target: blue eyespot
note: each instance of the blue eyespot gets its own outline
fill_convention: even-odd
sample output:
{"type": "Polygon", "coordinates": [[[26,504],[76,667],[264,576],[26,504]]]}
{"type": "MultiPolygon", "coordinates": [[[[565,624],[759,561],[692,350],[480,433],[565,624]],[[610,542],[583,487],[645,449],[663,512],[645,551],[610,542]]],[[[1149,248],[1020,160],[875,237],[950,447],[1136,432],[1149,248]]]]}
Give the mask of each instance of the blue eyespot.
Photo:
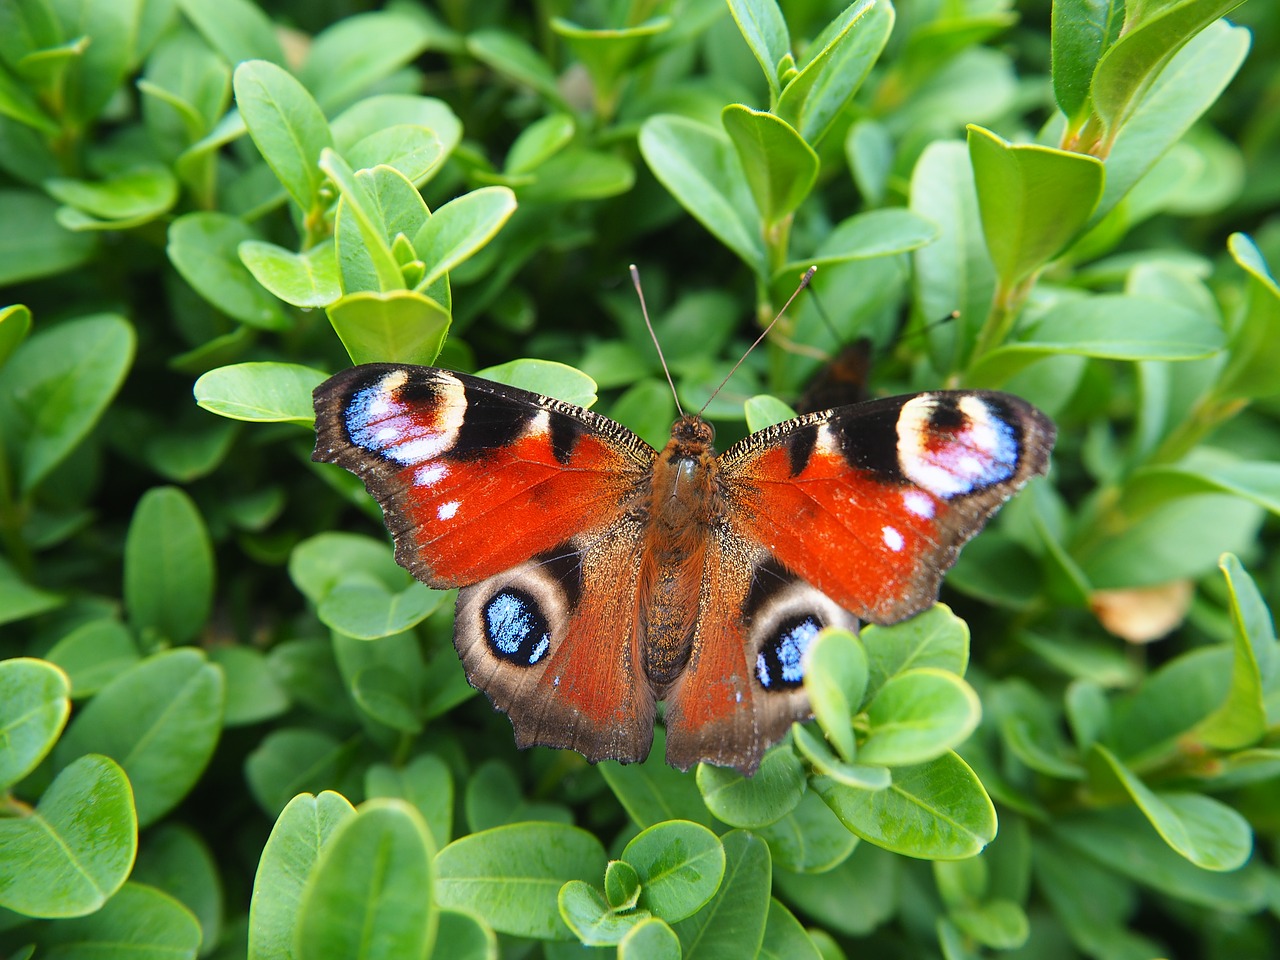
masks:
{"type": "Polygon", "coordinates": [[[782,622],[774,635],[758,654],[756,669],[758,679],[765,690],[779,690],[795,688],[803,681],[803,655],[823,627],[811,613],[790,618],[782,622]]]}
{"type": "Polygon", "coordinates": [[[550,645],[550,629],[534,598],[524,591],[510,587],[497,592],[484,606],[482,612],[486,639],[495,655],[507,661],[522,666],[535,666],[547,652],[550,645]]]}

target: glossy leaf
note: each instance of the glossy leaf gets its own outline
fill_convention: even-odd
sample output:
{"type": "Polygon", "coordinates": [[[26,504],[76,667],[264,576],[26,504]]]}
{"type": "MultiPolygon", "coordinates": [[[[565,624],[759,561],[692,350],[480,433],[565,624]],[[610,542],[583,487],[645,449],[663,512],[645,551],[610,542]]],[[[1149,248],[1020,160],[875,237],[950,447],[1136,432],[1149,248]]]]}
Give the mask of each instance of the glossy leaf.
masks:
{"type": "Polygon", "coordinates": [[[861,763],[894,766],[923,763],[932,760],[965,741],[977,726],[981,716],[981,705],[973,689],[953,673],[935,668],[916,668],[895,675],[880,687],[867,709],[869,728],[868,737],[859,748],[858,758],[861,763]]]}
{"type": "Polygon", "coordinates": [[[439,208],[423,225],[413,239],[413,246],[418,255],[428,266],[428,272],[418,286],[424,289],[471,256],[491,240],[517,208],[514,194],[507,187],[486,187],[468,193],[439,208]]]}
{"type": "Polygon", "coordinates": [[[821,960],[821,955],[802,925],[790,911],[776,898],[770,899],[764,938],[759,956],[763,960],[821,960]]]}
{"type": "Polygon", "coordinates": [[[673,924],[695,914],[709,901],[719,887],[725,872],[726,852],[719,838],[706,827],[687,821],[667,821],[645,829],[627,844],[620,858],[636,871],[641,886],[638,906],[665,921],[673,924]]]}
{"type": "Polygon", "coordinates": [[[638,827],[645,828],[669,820],[687,820],[710,826],[713,822],[693,778],[682,774],[665,764],[665,736],[660,727],[655,732],[655,739],[648,758],[644,763],[624,765],[609,761],[600,764],[598,769],[623,808],[638,827]]]}
{"type": "Polygon", "coordinates": [[[315,419],[311,396],[312,390],[328,377],[323,372],[295,364],[263,362],[238,364],[218,368],[203,375],[195,382],[194,393],[197,404],[210,412],[233,419],[263,422],[295,422],[309,424],[315,419]]]}
{"type": "Polygon", "coordinates": [[[1114,41],[1124,21],[1124,4],[1118,0],[1059,0],[1053,5],[1051,34],[1053,88],[1056,101],[1072,126],[1084,121],[1090,106],[1090,86],[1097,63],[1102,54],[1114,41]]]}
{"type": "Polygon", "coordinates": [[[768,843],[774,866],[790,871],[819,875],[842,863],[851,853],[859,841],[838,819],[827,805],[811,790],[807,790],[798,805],[786,816],[776,822],[754,832],[768,843]]]}
{"type": "Polygon", "coordinates": [[[561,917],[584,946],[593,947],[617,945],[629,931],[650,916],[648,910],[631,910],[623,912],[614,912],[596,887],[579,880],[572,880],[561,886],[557,900],[561,917]]]}
{"type": "Polygon", "coordinates": [[[888,679],[910,669],[921,668],[938,668],[962,677],[965,673],[969,658],[969,630],[967,624],[953,613],[945,604],[936,604],[919,615],[892,627],[868,626],[861,631],[860,639],[866,650],[869,675],[867,694],[872,697],[888,679]]]}
{"type": "Polygon", "coordinates": [[[370,767],[365,776],[365,792],[371,798],[399,798],[412,803],[423,817],[437,847],[443,846],[451,838],[454,804],[454,787],[452,774],[448,766],[435,754],[422,754],[398,769],[385,764],[376,764],[370,767]]]}
{"type": "Polygon", "coordinates": [[[450,320],[449,312],[433,299],[417,291],[400,289],[383,292],[368,290],[345,295],[326,310],[332,324],[353,362],[360,363],[392,361],[406,363],[431,364],[438,355],[448,331],[450,320]]]}
{"type": "Polygon", "coordinates": [[[717,767],[703,763],[697,768],[697,784],[708,809],[719,819],[732,826],[753,829],[768,825],[791,811],[799,802],[805,788],[803,768],[793,752],[784,745],[766,753],[760,767],[752,777],[745,777],[731,768],[717,767]]]}
{"type": "Polygon", "coordinates": [[[648,918],[635,926],[623,937],[618,947],[618,960],[681,960],[683,955],[679,938],[673,929],[663,921],[656,918],[648,918]]]}
{"type": "Polygon", "coordinates": [[[861,706],[866,689],[869,675],[866,650],[854,635],[846,631],[826,630],[821,633],[808,650],[804,683],[815,718],[843,760],[852,762],[856,753],[851,720],[856,709],[861,706]]]}
{"type": "Polygon", "coordinates": [[[42,660],[18,657],[0,661],[0,742],[5,746],[0,755],[0,788],[8,788],[28,775],[50,750],[65,725],[70,712],[70,685],[68,677],[55,666],[42,660]]]}
{"type": "Polygon", "coordinates": [[[770,894],[770,862],[768,848],[764,842],[748,832],[735,830],[724,835],[724,877],[716,894],[701,911],[673,926],[682,943],[684,960],[715,960],[755,956],[762,944],[770,894]]]}
{"type": "Polygon", "coordinates": [[[597,388],[594,381],[577,369],[561,363],[531,359],[518,359],[503,364],[482,369],[477,375],[511,386],[548,396],[586,408],[593,406],[597,396],[597,388]]]}
{"type": "Polygon", "coordinates": [[[127,879],[137,848],[137,821],[128,777],[114,761],[100,755],[84,756],[67,765],[45,791],[34,811],[22,816],[0,818],[0,907],[31,917],[77,917],[99,910],[127,879]]]}
{"type": "Polygon", "coordinates": [[[730,104],[722,112],[722,122],[737,152],[741,165],[766,228],[792,214],[808,195],[815,183],[819,167],[818,155],[788,123],[769,113],[753,110],[740,104],[730,104]]]}
{"type": "Polygon", "coordinates": [[[778,69],[784,58],[791,54],[789,32],[781,11],[775,0],[730,0],[729,9],[739,29],[760,66],[771,89],[776,94],[779,88],[778,69]]]}
{"type": "Polygon", "coordinates": [[[264,288],[280,299],[295,306],[306,308],[327,306],[341,295],[340,280],[334,245],[330,240],[319,244],[300,254],[263,241],[248,240],[241,243],[237,249],[242,261],[253,276],[264,288]]]}
{"type": "Polygon", "coordinates": [[[167,255],[183,277],[207,301],[221,311],[251,327],[270,330],[282,330],[291,325],[278,301],[260,285],[240,259],[239,250],[243,243],[257,239],[252,229],[241,220],[222,213],[198,212],[181,215],[169,225],[167,255]]]}
{"type": "Polygon", "coordinates": [[[156,487],[146,492],[139,500],[131,521],[125,543],[124,562],[124,598],[130,624],[144,637],[160,638],[174,644],[191,643],[202,630],[211,614],[214,592],[214,556],[207,528],[197,506],[183,491],[175,487],[156,487]]]}
{"type": "Polygon", "coordinates": [[[23,305],[10,305],[0,309],[0,367],[4,364],[26,337],[31,327],[31,311],[23,305]]]}
{"type": "Polygon", "coordinates": [[[104,907],[91,915],[53,925],[42,943],[48,946],[40,952],[42,956],[62,960],[130,955],[168,956],[194,959],[201,944],[202,932],[195,916],[175,898],[153,887],[131,882],[120,889],[104,907]]]}
{"type": "Polygon", "coordinates": [[[117,761],[130,779],[140,824],[147,825],[171,810],[195,785],[213,754],[221,729],[224,686],[221,671],[195,649],[181,648],[153,655],[103,688],[77,715],[55,750],[55,761],[62,764],[88,753],[102,753],[117,761]]]}

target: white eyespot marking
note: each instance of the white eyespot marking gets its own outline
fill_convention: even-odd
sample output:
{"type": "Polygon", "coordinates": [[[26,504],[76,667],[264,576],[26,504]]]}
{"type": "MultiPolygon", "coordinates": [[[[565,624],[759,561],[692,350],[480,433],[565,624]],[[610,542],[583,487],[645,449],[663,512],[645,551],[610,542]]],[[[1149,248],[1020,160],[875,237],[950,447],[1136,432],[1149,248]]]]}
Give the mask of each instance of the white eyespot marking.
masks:
{"type": "Polygon", "coordinates": [[[353,443],[406,467],[432,460],[452,448],[456,441],[467,407],[465,389],[458,379],[447,372],[436,371],[424,385],[424,398],[411,404],[400,401],[399,392],[408,382],[408,372],[396,369],[352,396],[345,413],[347,431],[353,443]]]}
{"type": "Polygon", "coordinates": [[[414,474],[414,482],[416,486],[430,487],[449,475],[448,467],[445,463],[438,461],[433,461],[419,468],[414,474]]]}
{"type": "Polygon", "coordinates": [[[444,521],[453,518],[460,506],[460,501],[452,501],[441,504],[438,508],[437,515],[439,520],[444,521]]]}
{"type": "Polygon", "coordinates": [[[891,526],[884,526],[882,529],[882,535],[883,541],[888,548],[895,552],[899,552],[905,547],[905,541],[903,535],[895,528],[891,526]]]}
{"type": "Polygon", "coordinates": [[[561,679],[560,675],[556,675],[553,679],[553,686],[558,687],[561,679]]]}
{"type": "Polygon", "coordinates": [[[735,702],[739,704],[742,700],[742,694],[740,690],[735,693],[735,702]]]}
{"type": "Polygon", "coordinates": [[[928,495],[917,490],[908,490],[902,494],[903,504],[907,511],[922,519],[932,519],[935,514],[934,502],[928,495]]]}
{"type": "Polygon", "coordinates": [[[906,402],[900,411],[897,426],[899,468],[906,477],[929,493],[943,499],[969,494],[1009,479],[1015,473],[1019,456],[1018,441],[1012,426],[1001,418],[999,411],[979,396],[966,395],[956,398],[934,394],[922,394],[906,402]]]}

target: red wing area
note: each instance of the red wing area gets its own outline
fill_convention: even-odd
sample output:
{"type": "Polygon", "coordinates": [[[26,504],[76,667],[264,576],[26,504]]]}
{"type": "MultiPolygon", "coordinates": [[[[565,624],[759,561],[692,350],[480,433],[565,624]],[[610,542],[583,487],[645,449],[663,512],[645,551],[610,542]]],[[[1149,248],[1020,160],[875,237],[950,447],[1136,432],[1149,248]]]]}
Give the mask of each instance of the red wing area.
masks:
{"type": "Polygon", "coordinates": [[[373,364],[345,370],[316,389],[317,441],[314,460],[339,464],[359,476],[380,504],[395,542],[397,560],[429,586],[440,588],[468,585],[517,565],[578,535],[613,524],[648,480],[655,451],[619,424],[570,404],[437,368],[373,364]]]}
{"type": "Polygon", "coordinates": [[[992,513],[1033,475],[1044,472],[1055,432],[1052,423],[1024,401],[1004,394],[955,391],[879,400],[800,418],[750,436],[721,457],[729,520],[735,531],[767,549],[782,564],[860,618],[879,623],[896,623],[935,601],[942,575],[953,563],[961,545],[978,532],[992,513]]]}

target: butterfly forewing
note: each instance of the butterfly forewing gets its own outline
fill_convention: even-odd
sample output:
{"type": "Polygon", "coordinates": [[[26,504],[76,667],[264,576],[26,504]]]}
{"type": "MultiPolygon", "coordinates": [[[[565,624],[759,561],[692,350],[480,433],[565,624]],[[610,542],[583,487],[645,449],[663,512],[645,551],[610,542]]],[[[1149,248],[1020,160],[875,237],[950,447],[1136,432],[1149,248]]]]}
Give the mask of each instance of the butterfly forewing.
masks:
{"type": "Polygon", "coordinates": [[[765,546],[780,562],[862,620],[889,624],[913,615],[935,601],[942,576],[954,562],[960,546],[978,532],[993,512],[1032,476],[1045,472],[1055,431],[1052,423],[1032,406],[1011,395],[987,392],[944,391],[878,400],[809,415],[771,427],[739,442],[721,457],[730,525],[743,536],[765,546]]]}

